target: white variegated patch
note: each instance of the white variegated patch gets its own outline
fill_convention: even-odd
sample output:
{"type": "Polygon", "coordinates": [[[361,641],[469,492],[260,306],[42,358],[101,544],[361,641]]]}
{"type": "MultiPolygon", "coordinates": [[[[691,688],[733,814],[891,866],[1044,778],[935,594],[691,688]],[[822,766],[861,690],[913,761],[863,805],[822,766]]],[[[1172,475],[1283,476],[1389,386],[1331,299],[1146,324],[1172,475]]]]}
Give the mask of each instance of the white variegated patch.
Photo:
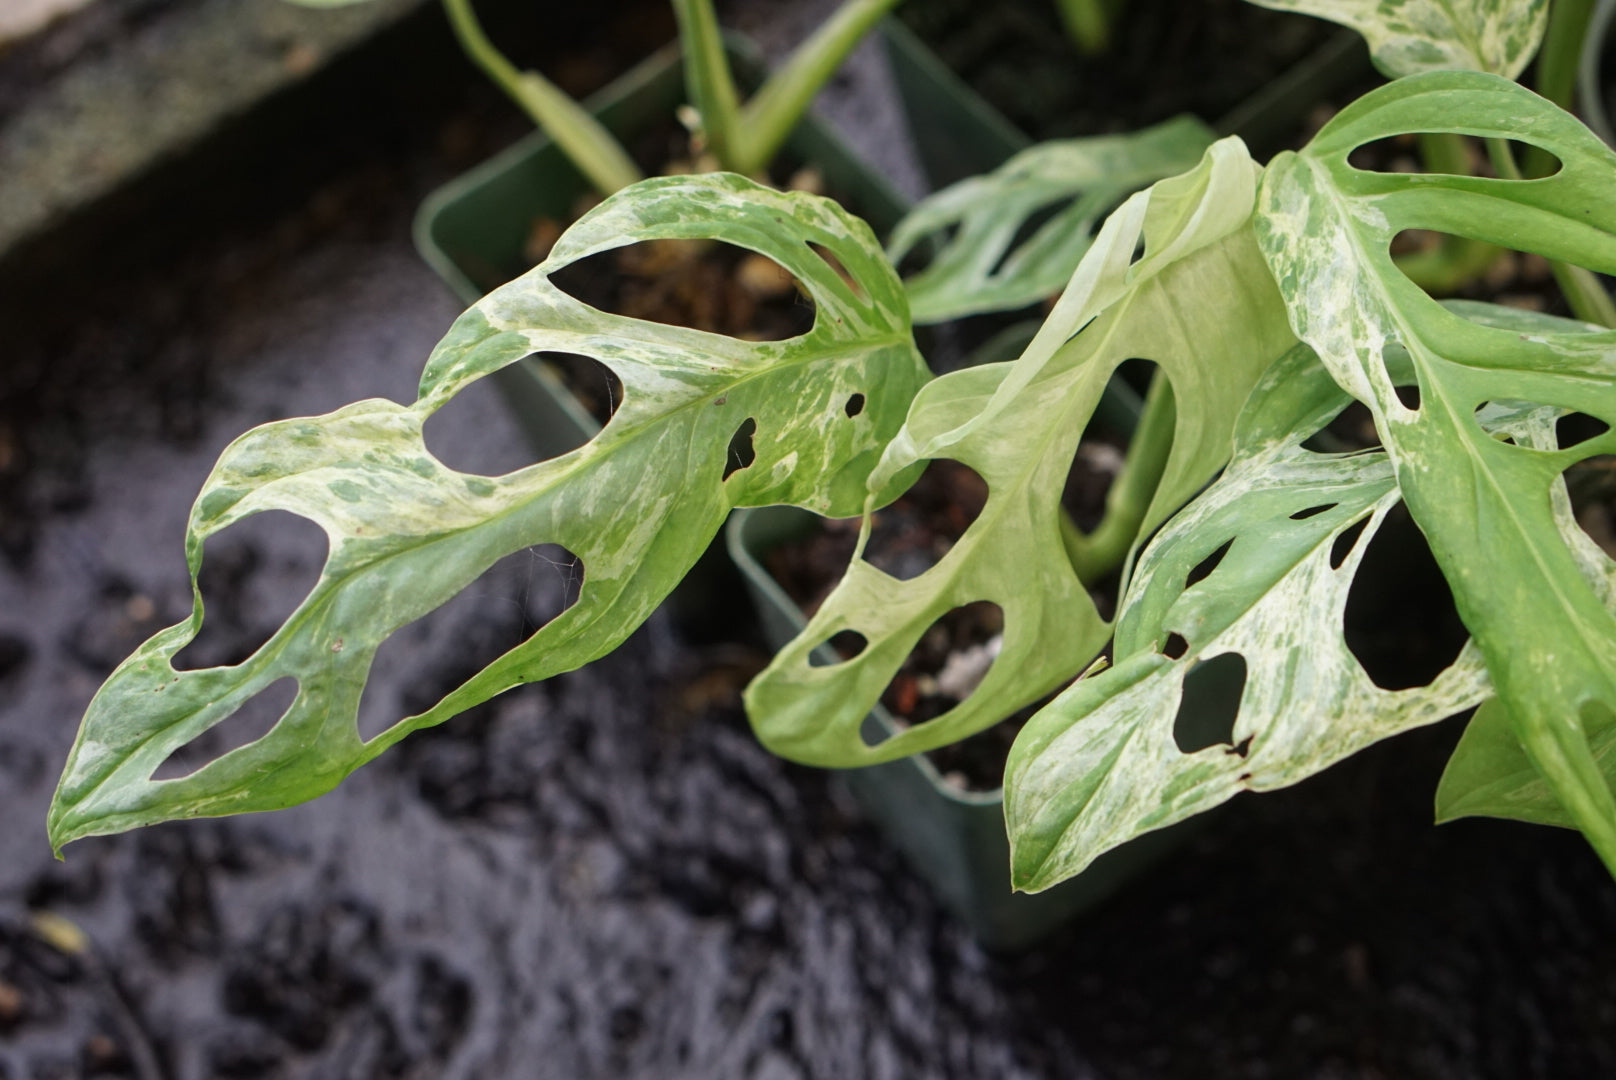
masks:
{"type": "Polygon", "coordinates": [[[1546,28],[1549,0],[1250,0],[1263,7],[1318,16],[1354,29],[1365,37],[1378,69],[1394,78],[1431,71],[1468,70],[1495,73],[1514,80],[1536,54],[1546,28]]]}

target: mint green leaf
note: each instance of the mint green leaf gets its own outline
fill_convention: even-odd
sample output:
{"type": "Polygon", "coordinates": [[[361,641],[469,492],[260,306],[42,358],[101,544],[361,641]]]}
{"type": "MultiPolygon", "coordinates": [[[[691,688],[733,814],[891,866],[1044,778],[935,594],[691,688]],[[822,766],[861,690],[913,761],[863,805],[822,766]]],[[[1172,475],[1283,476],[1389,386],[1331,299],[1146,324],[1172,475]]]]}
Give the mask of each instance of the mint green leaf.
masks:
{"type": "Polygon", "coordinates": [[[1093,658],[1110,634],[1066,556],[1059,517],[1061,492],[1081,434],[1116,366],[1133,357],[1156,361],[1178,399],[1197,405],[1177,412],[1174,442],[1156,495],[1141,516],[1146,533],[1204,484],[1227,459],[1235,416],[1258,376],[1295,343],[1256,244],[1250,217],[1259,170],[1236,138],[1213,144],[1198,169],[1133,196],[1108,219],[1050,316],[1019,360],[950,373],[923,389],[870,481],[874,491],[926,459],[951,458],[972,467],[987,482],[989,497],[979,517],[937,565],[909,581],[897,581],[856,555],[846,575],[803,631],[750,686],[745,697],[755,731],[771,750],[796,760],[823,765],[866,765],[942,745],[982,729],[1069,679],[1093,658]],[[974,693],[950,711],[871,748],[861,738],[860,723],[925,630],[953,607],[984,600],[999,604],[1005,621],[1003,648],[974,693]],[[814,648],[844,629],[861,633],[869,644],[853,659],[820,668],[809,663],[814,648]],[[1142,239],[1145,255],[1132,261],[1142,239]]]}
{"type": "Polygon", "coordinates": [[[1250,0],[1258,6],[1313,15],[1348,27],[1364,35],[1376,66],[1391,79],[1437,70],[1464,70],[1488,72],[1516,79],[1539,49],[1546,27],[1549,0],[1250,0]]]}
{"type": "Polygon", "coordinates": [[[957,229],[925,267],[905,282],[916,324],[927,324],[984,312],[1009,310],[1036,303],[1060,291],[1091,243],[1094,225],[1126,196],[1155,181],[1192,169],[1216,135],[1195,117],[1182,116],[1136,133],[1045,142],[1020,152],[992,173],[958,182],[920,201],[894,229],[887,248],[894,266],[917,247],[952,229],[957,229]],[[1017,245],[1016,240],[1033,216],[1054,209],[1054,214],[1017,245]]]}
{"type": "Polygon", "coordinates": [[[1588,735],[1616,714],[1616,624],[1604,590],[1590,578],[1586,555],[1563,532],[1554,494],[1562,471],[1576,461],[1616,449],[1616,431],[1553,451],[1496,439],[1478,423],[1479,408],[1520,401],[1616,421],[1616,332],[1521,332],[1468,319],[1435,303],[1399,273],[1387,252],[1391,239],[1404,228],[1428,228],[1522,249],[1605,273],[1616,271],[1616,155],[1571,116],[1505,79],[1477,73],[1446,72],[1410,77],[1373,92],[1336,116],[1301,154],[1283,154],[1268,168],[1256,225],[1298,336],[1313,346],[1336,381],[1370,407],[1410,510],[1454,591],[1456,604],[1484,657],[1515,736],[1562,806],[1616,873],[1616,801],[1600,770],[1588,735]],[[1555,154],[1563,168],[1548,178],[1528,181],[1367,173],[1347,165],[1347,153],[1365,142],[1406,133],[1442,131],[1526,142],[1555,154]],[[1417,410],[1401,403],[1385,370],[1385,351],[1394,343],[1409,353],[1421,398],[1417,410]]]}
{"type": "MultiPolygon", "coordinates": [[[[1578,827],[1522,747],[1498,698],[1484,703],[1470,721],[1440,781],[1434,802],[1438,824],[1470,816],[1485,816],[1567,828],[1578,827]]],[[[1587,725],[1588,744],[1607,784],[1616,785],[1616,724],[1603,720],[1587,725]]]]}
{"type": "Polygon", "coordinates": [[[1253,392],[1236,430],[1234,456],[1220,478],[1168,522],[1145,550],[1123,602],[1114,647],[1116,666],[1077,683],[1030,720],[1016,740],[1005,772],[1006,814],[1015,887],[1036,892],[1080,872],[1098,855],[1130,838],[1210,809],[1243,790],[1264,791],[1288,786],[1389,735],[1448,717],[1491,693],[1479,653],[1472,647],[1427,687],[1392,692],[1376,687],[1343,641],[1343,613],[1365,549],[1399,496],[1390,462],[1382,451],[1321,455],[1300,445],[1349,402],[1309,349],[1299,345],[1273,366],[1253,392]],[[1230,741],[1188,753],[1179,749],[1173,732],[1188,677],[1198,663],[1226,654],[1243,656],[1247,673],[1230,741]],[[1338,566],[1331,564],[1335,541],[1359,522],[1364,528],[1338,566]],[[1227,543],[1227,551],[1203,579],[1186,588],[1191,571],[1227,543]],[[1182,637],[1185,650],[1174,659],[1164,653],[1173,634],[1182,637]]]}
{"type": "Polygon", "coordinates": [[[324,416],[279,421],[253,430],[228,447],[196,500],[186,540],[193,585],[206,538],[251,514],[281,508],[316,521],[329,536],[330,557],[312,594],[258,652],[237,666],[176,672],[170,661],[202,626],[200,594],[190,620],[156,634],[113,672],[89,708],[49,814],[52,844],[174,818],[279,808],[317,796],[413,730],[438,723],[513,686],[577,667],[610,651],[646,618],[703,551],[732,506],[789,503],[844,517],[865,505],[868,474],[927,374],[911,339],[905,297],[869,228],[827,199],[772,191],[732,174],[647,180],[608,199],[567,231],[544,264],[486,297],[461,317],[430,357],[414,405],[369,399],[324,416]],[[374,653],[387,636],[445,603],[503,556],[544,541],[563,545],[583,561],[585,577],[577,603],[430,708],[361,743],[355,716],[374,653]],[[791,340],[758,343],[606,314],[573,299],[550,282],[550,274],[588,255],[654,238],[715,238],[771,257],[798,279],[818,306],[813,330],[791,340]],[[455,472],[430,456],[421,438],[423,421],[468,384],[527,355],[547,350],[593,355],[621,377],[626,397],[608,425],[588,444],[564,456],[491,479],[455,472]],[[269,733],[180,779],[151,781],[160,763],[276,680],[290,676],[298,681],[297,698],[269,733]],[[754,463],[723,480],[730,439],[747,420],[755,420],[754,463]],[[853,289],[809,243],[829,250],[858,286],[853,289]],[[850,419],[845,406],[854,393],[865,395],[865,408],[850,419]]]}

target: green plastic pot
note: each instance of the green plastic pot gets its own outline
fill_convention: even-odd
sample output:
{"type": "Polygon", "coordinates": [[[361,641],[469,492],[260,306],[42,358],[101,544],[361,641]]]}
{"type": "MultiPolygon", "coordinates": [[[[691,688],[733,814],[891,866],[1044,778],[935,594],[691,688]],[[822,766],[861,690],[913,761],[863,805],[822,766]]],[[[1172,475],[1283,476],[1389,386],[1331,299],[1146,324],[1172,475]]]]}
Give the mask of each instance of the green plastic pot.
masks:
{"type": "MultiPolygon", "coordinates": [[[[934,188],[992,170],[1033,141],[954,72],[909,28],[893,18],[883,23],[883,35],[895,83],[923,170],[934,188]]],[[[1288,70],[1213,123],[1218,133],[1239,135],[1257,155],[1275,152],[1311,109],[1333,92],[1373,73],[1367,50],[1358,34],[1344,30],[1332,36],[1288,70]]]]}
{"type": "MultiPolygon", "coordinates": [[[[463,302],[469,304],[528,269],[521,253],[534,221],[545,216],[563,220],[589,184],[546,135],[538,131],[434,191],[421,205],[414,224],[415,245],[422,256],[463,302]]],[[[548,458],[572,450],[599,431],[599,425],[547,362],[533,357],[503,369],[493,377],[536,451],[548,458]]],[[[781,150],[784,162],[814,165],[824,178],[827,190],[881,233],[890,229],[908,208],[908,201],[862,161],[825,125],[809,115],[798,126],[781,150]]],[[[587,106],[609,131],[631,146],[640,135],[668,122],[685,99],[683,65],[676,43],[659,51],[589,99],[587,106]]],[[[726,49],[738,82],[748,90],[760,83],[764,70],[756,48],[742,38],[726,37],[726,49]]]]}

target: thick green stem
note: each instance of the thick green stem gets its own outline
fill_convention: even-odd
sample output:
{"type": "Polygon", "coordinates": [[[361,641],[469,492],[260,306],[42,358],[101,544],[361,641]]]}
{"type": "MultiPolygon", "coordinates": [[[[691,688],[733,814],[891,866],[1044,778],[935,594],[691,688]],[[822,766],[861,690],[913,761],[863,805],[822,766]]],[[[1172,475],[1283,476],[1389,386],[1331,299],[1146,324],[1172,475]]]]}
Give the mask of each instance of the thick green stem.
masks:
{"type": "Polygon", "coordinates": [[[1104,53],[1110,44],[1111,17],[1104,0],[1057,0],[1057,7],[1069,35],[1080,52],[1088,56],[1095,56],[1104,53]]]}
{"type": "Polygon", "coordinates": [[[810,37],[796,48],[784,65],[774,72],[742,110],[728,167],[749,175],[765,169],[826,81],[835,73],[850,52],[899,0],[848,0],[810,37]]]}
{"type": "MultiPolygon", "coordinates": [[[[1594,7],[1594,0],[1552,0],[1550,13],[1535,72],[1535,88],[1539,94],[1568,112],[1572,109],[1585,39],[1594,7]]],[[[1529,177],[1547,176],[1556,166],[1554,158],[1544,150],[1534,147],[1527,152],[1522,172],[1529,177]]]]}
{"type": "Polygon", "coordinates": [[[1138,538],[1139,530],[1162,477],[1171,450],[1176,423],[1176,406],[1170,382],[1159,375],[1153,380],[1140,420],[1133,434],[1123,468],[1108,491],[1104,517],[1093,532],[1084,536],[1069,519],[1062,519],[1062,537],[1069,559],[1079,579],[1089,587],[1119,567],[1138,538]]]}
{"type": "Polygon", "coordinates": [[[704,147],[724,169],[745,173],[750,171],[740,167],[735,158],[738,143],[739,115],[738,96],[712,0],[673,0],[682,45],[687,92],[699,116],[704,147]]]}
{"type": "MultiPolygon", "coordinates": [[[[1597,276],[1587,269],[1557,261],[1551,261],[1551,269],[1574,315],[1583,321],[1603,326],[1616,328],[1616,303],[1597,276]]],[[[1498,176],[1507,179],[1522,179],[1522,174],[1514,159],[1508,140],[1493,138],[1487,140],[1488,152],[1498,176]]]]}
{"type": "Polygon", "coordinates": [[[600,123],[576,102],[536,72],[520,72],[487,38],[471,7],[470,0],[443,0],[444,8],[464,52],[498,84],[562,150],[585,177],[602,195],[608,195],[641,179],[643,175],[620,144],[600,123]]]}

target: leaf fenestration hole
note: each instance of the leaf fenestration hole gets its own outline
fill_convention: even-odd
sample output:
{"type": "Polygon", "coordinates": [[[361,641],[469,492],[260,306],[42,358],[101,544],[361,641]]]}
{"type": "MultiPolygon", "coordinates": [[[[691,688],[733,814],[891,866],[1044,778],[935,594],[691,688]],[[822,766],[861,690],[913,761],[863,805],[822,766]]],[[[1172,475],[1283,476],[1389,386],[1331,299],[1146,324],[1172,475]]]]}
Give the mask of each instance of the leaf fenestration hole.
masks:
{"type": "Polygon", "coordinates": [[[1555,427],[1558,447],[1563,450],[1571,448],[1610,432],[1610,424],[1596,417],[1582,413],[1570,413],[1559,418],[1555,427]]]}
{"type": "MultiPolygon", "coordinates": [[[[445,466],[458,472],[485,477],[501,476],[543,460],[525,441],[486,437],[492,418],[504,422],[509,408],[493,381],[485,378],[465,386],[424,422],[422,438],[430,454],[445,466]]],[[[587,407],[592,399],[591,390],[599,384],[585,376],[567,381],[587,407]]],[[[621,391],[619,382],[613,400],[620,401],[621,391]]],[[[531,358],[520,363],[538,362],[531,358]]],[[[609,375],[604,365],[597,365],[609,375]]],[[[569,446],[564,453],[577,447],[569,446]]]]}
{"type": "Polygon", "coordinates": [[[402,718],[424,712],[506,652],[529,638],[578,602],[585,575],[583,562],[561,545],[545,544],[530,546],[499,559],[445,603],[394,632],[378,647],[358,708],[359,738],[368,742],[402,718]]]}
{"type": "Polygon", "coordinates": [[[1397,398],[1406,409],[1417,412],[1420,407],[1420,388],[1416,385],[1395,385],[1394,390],[1397,398]]]}
{"type": "Polygon", "coordinates": [[[1334,538],[1329,558],[1332,569],[1340,569],[1354,548],[1371,518],[1367,515],[1350,525],[1334,538]]]}
{"type": "Polygon", "coordinates": [[[1044,205],[1027,216],[1018,226],[1014,235],[995,262],[990,272],[990,276],[997,276],[1010,260],[1047,225],[1076,200],[1069,198],[1065,198],[1044,205]]]}
{"type": "Polygon", "coordinates": [[[1177,660],[1182,658],[1187,654],[1189,647],[1187,640],[1180,634],[1176,632],[1171,632],[1160,650],[1162,654],[1170,659],[1177,660]]]}
{"type": "Polygon", "coordinates": [[[299,685],[295,678],[288,676],[274,681],[247,701],[233,713],[176,750],[153,772],[151,779],[155,781],[180,779],[193,774],[231,751],[250,745],[268,734],[290,709],[297,696],[299,685]]]}
{"type": "Polygon", "coordinates": [[[708,239],[657,239],[642,241],[582,258],[552,273],[550,280],[562,291],[602,312],[756,341],[784,340],[806,333],[814,325],[815,307],[795,277],[774,259],[726,242],[708,239]]]}
{"type": "Polygon", "coordinates": [[[1189,754],[1220,744],[1232,746],[1234,729],[1247,676],[1247,663],[1240,653],[1225,653],[1197,663],[1186,676],[1179,708],[1174,720],[1173,731],[1175,743],[1181,752],[1189,754]]]}
{"type": "Polygon", "coordinates": [[[910,580],[936,565],[965,533],[981,513],[989,495],[986,482],[973,468],[952,459],[933,459],[910,490],[886,508],[875,513],[872,533],[863,555],[867,562],[899,580],[910,580]]]}
{"type": "Polygon", "coordinates": [[[853,659],[862,653],[868,644],[867,638],[856,630],[841,630],[824,641],[809,654],[809,664],[813,667],[828,667],[853,659]]]}
{"type": "MultiPolygon", "coordinates": [[[[1480,177],[1494,177],[1498,175],[1484,143],[1475,137],[1440,133],[1409,132],[1368,141],[1353,149],[1348,156],[1348,164],[1359,171],[1411,175],[1480,177]],[[1454,160],[1428,160],[1420,142],[1431,137],[1446,144],[1446,151],[1455,155],[1454,160]]],[[[1505,140],[1518,167],[1526,167],[1528,163],[1543,163],[1543,168],[1533,175],[1537,178],[1552,176],[1563,167],[1558,157],[1531,144],[1515,140],[1505,140]]]]}
{"type": "Polygon", "coordinates": [[[924,271],[958,236],[961,230],[961,222],[951,221],[922,236],[901,256],[896,268],[900,277],[906,280],[924,271]]]}
{"type": "Polygon", "coordinates": [[[1361,402],[1354,400],[1321,429],[1303,441],[1302,448],[1317,453],[1354,453],[1379,447],[1381,443],[1370,409],[1361,402]]]}
{"type": "Polygon", "coordinates": [[[748,417],[737,429],[729,443],[726,454],[726,461],[722,479],[726,480],[733,474],[752,465],[756,459],[753,437],[758,429],[755,418],[748,417]]]}
{"type": "Polygon", "coordinates": [[[1391,509],[1364,551],[1348,593],[1342,628],[1347,646],[1376,686],[1386,690],[1398,690],[1427,685],[1456,659],[1468,636],[1453,601],[1451,591],[1423,536],[1404,506],[1391,509]]]}
{"type": "MultiPolygon", "coordinates": [[[[1526,311],[1564,315],[1569,310],[1555,281],[1550,260],[1539,254],[1493,245],[1438,230],[1411,228],[1400,230],[1391,240],[1388,249],[1403,274],[1435,297],[1488,302],[1526,311]]],[[[1460,311],[1461,318],[1476,318],[1460,311]]]]}
{"type": "Polygon", "coordinates": [[[324,530],[313,521],[287,511],[271,510],[251,515],[206,538],[199,578],[205,615],[198,636],[178,652],[172,662],[177,671],[240,664],[267,642],[317,585],[327,559],[328,543],[324,530]]]}
{"type": "MultiPolygon", "coordinates": [[[[543,363],[557,376],[596,422],[604,428],[625,400],[625,391],[620,378],[604,363],[592,357],[578,354],[545,351],[527,362],[543,363]]],[[[546,432],[547,437],[553,437],[553,432],[546,432]]],[[[577,447],[569,447],[567,452],[577,447]]]]}
{"type": "Polygon", "coordinates": [[[1229,551],[1234,541],[1231,537],[1223,543],[1189,571],[1186,577],[1185,589],[1192,587],[1208,577],[1222,561],[1229,551]]]}
{"type": "Polygon", "coordinates": [[[807,246],[831,268],[859,301],[868,301],[868,295],[862,284],[849,272],[832,250],[825,246],[814,242],[807,242],[807,246]]]}
{"type": "Polygon", "coordinates": [[[1002,641],[1003,611],[992,601],[977,601],[956,607],[936,620],[921,636],[882,694],[881,702],[902,726],[913,726],[935,719],[969,697],[994,664],[1002,641]]]}
{"type": "Polygon", "coordinates": [[[856,417],[862,413],[866,404],[866,396],[861,393],[854,393],[847,401],[844,407],[844,411],[849,418],[856,417]]]}
{"type": "Polygon", "coordinates": [[[1339,503],[1330,503],[1311,506],[1293,513],[1289,515],[1292,520],[1304,520],[1335,508],[1339,503]]]}

